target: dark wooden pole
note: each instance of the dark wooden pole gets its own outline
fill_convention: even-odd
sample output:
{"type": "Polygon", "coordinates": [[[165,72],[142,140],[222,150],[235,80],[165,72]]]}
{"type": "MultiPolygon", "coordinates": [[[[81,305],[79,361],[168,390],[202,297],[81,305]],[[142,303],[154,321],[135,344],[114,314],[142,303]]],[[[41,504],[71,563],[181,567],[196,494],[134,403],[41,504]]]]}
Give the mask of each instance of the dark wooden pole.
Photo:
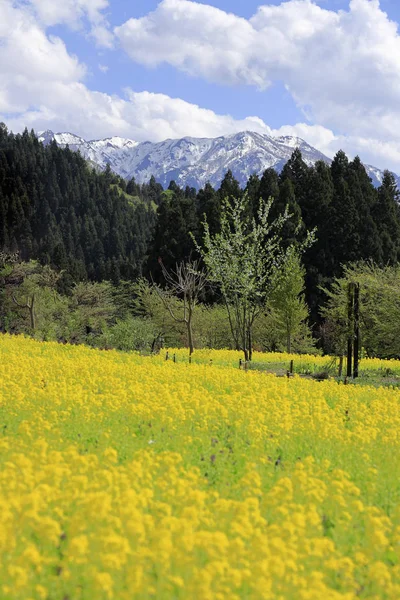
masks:
{"type": "Polygon", "coordinates": [[[349,282],[348,289],[348,329],[347,352],[347,377],[351,377],[352,373],[352,362],[353,344],[354,330],[353,319],[354,297],[354,284],[349,282]]]}
{"type": "Polygon", "coordinates": [[[339,358],[339,365],[338,376],[340,377],[342,376],[343,366],[343,356],[342,354],[339,358]]]}
{"type": "Polygon", "coordinates": [[[358,282],[354,288],[354,356],[353,377],[355,380],[359,375],[359,363],[360,341],[360,329],[359,325],[360,317],[360,286],[358,282]]]}

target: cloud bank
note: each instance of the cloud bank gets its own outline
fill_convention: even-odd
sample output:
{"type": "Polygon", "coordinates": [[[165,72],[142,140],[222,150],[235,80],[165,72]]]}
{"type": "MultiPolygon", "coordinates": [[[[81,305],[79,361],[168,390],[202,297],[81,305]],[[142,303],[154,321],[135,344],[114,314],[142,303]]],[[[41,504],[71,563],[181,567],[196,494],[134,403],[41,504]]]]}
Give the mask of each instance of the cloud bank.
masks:
{"type": "Polygon", "coordinates": [[[339,140],[347,139],[353,149],[363,148],[382,139],[376,151],[398,162],[398,144],[400,140],[400,40],[396,24],[382,11],[378,0],[350,0],[348,10],[336,12],[319,7],[310,0],[291,0],[278,6],[264,5],[248,20],[212,7],[187,0],[162,0],[155,11],[139,19],[131,19],[114,30],[120,43],[132,60],[150,67],[167,63],[193,76],[228,85],[249,85],[264,89],[276,81],[283,82],[303,112],[307,121],[334,131],[339,140]]]}
{"type": "Polygon", "coordinates": [[[108,0],[64,0],[62,4],[49,0],[14,1],[0,0],[0,117],[16,132],[25,126],[41,129],[68,130],[88,138],[120,135],[140,141],[154,141],[183,136],[212,137],[248,129],[272,135],[297,135],[331,156],[341,147],[352,156],[359,153],[365,162],[400,171],[400,39],[396,26],[381,9],[378,0],[350,0],[349,10],[336,12],[321,8],[309,0],[290,0],[278,6],[263,5],[249,21],[207,5],[187,0],[163,0],[153,12],[140,19],[130,19],[111,33],[105,16],[108,0]],[[283,82],[304,114],[304,123],[273,130],[256,115],[238,119],[163,94],[127,89],[123,95],[111,95],[89,89],[87,82],[88,69],[78,58],[70,53],[61,39],[48,34],[47,27],[61,23],[94,37],[97,44],[113,47],[116,40],[133,60],[149,67],[167,63],[192,76],[230,86],[247,85],[266,90],[275,81],[283,82]]]}

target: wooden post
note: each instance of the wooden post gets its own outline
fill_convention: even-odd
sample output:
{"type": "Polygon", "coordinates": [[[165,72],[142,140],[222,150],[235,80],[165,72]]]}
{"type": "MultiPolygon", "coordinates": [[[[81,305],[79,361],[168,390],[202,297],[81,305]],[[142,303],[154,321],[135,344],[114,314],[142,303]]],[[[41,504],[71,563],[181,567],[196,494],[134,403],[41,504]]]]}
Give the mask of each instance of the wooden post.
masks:
{"type": "Polygon", "coordinates": [[[356,283],[354,290],[354,352],[353,375],[353,379],[358,378],[359,374],[359,362],[360,340],[360,329],[359,325],[360,315],[360,284],[356,283]]]}
{"type": "Polygon", "coordinates": [[[165,360],[168,361],[169,359],[169,352],[167,351],[166,353],[165,360]]]}
{"type": "Polygon", "coordinates": [[[294,368],[294,362],[293,358],[290,362],[290,374],[293,374],[294,368]]]}
{"type": "Polygon", "coordinates": [[[352,359],[353,349],[354,327],[353,317],[354,299],[354,292],[353,294],[354,287],[354,283],[349,283],[348,290],[348,329],[347,352],[347,377],[351,377],[352,373],[352,359]]]}
{"type": "Polygon", "coordinates": [[[240,357],[239,362],[239,369],[242,369],[242,360],[240,357]]]}
{"type": "Polygon", "coordinates": [[[173,358],[173,362],[176,363],[176,355],[174,352],[173,358]]]}

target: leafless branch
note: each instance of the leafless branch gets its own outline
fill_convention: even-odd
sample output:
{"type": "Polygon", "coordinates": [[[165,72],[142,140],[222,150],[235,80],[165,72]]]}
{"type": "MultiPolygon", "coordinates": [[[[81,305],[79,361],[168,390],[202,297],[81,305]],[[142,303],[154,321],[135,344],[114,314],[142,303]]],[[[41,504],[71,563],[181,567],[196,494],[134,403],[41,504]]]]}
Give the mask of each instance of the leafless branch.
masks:
{"type": "Polygon", "coordinates": [[[175,270],[169,271],[165,266],[160,257],[159,262],[164,277],[167,284],[166,292],[155,286],[156,291],[162,300],[164,305],[173,319],[177,322],[186,323],[190,352],[191,355],[193,351],[193,341],[192,324],[193,312],[202,292],[205,288],[207,284],[207,275],[204,269],[200,269],[200,264],[199,260],[177,263],[175,270]],[[183,299],[183,318],[176,317],[170,301],[171,297],[171,293],[183,299]]]}

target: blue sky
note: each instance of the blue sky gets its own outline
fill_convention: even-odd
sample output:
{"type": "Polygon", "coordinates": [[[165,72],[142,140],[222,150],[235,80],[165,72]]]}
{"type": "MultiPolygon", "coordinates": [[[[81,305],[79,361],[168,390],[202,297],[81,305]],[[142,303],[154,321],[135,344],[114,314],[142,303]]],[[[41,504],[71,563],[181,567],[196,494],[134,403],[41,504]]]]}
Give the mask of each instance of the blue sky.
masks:
{"type": "Polygon", "coordinates": [[[37,129],[69,130],[89,139],[117,135],[142,141],[187,135],[211,137],[244,129],[254,129],[272,135],[287,134],[298,135],[331,156],[341,147],[351,156],[359,153],[365,162],[400,171],[400,38],[397,25],[400,20],[400,3],[396,0],[272,0],[261,2],[250,0],[62,0],[0,0],[0,117],[15,131],[27,126],[37,129]]]}
{"type": "MultiPolygon", "coordinates": [[[[119,48],[108,51],[98,48],[78,32],[74,33],[66,26],[52,28],[52,31],[66,42],[68,49],[90,66],[90,75],[87,80],[91,88],[111,94],[121,94],[126,86],[132,87],[137,91],[151,91],[177,97],[221,113],[227,112],[236,118],[242,119],[249,115],[257,115],[275,129],[283,125],[293,125],[303,118],[302,113],[282,82],[277,82],[267,91],[261,92],[245,85],[231,87],[210,83],[199,77],[188,76],[165,64],[155,68],[150,69],[135,63],[119,48]],[[107,73],[100,72],[98,64],[109,67],[107,73]]],[[[111,25],[117,27],[132,17],[140,18],[155,10],[159,2],[155,0],[118,0],[110,3],[110,7],[106,12],[111,25]]],[[[248,19],[256,13],[257,9],[263,2],[252,0],[211,0],[197,3],[212,6],[248,19]]],[[[348,7],[348,0],[323,0],[315,3],[325,8],[337,11],[348,7]]],[[[381,6],[386,8],[392,18],[400,17],[400,1],[396,11],[394,0],[382,0],[381,6]]],[[[265,4],[274,5],[283,4],[280,0],[273,0],[265,4]]]]}

